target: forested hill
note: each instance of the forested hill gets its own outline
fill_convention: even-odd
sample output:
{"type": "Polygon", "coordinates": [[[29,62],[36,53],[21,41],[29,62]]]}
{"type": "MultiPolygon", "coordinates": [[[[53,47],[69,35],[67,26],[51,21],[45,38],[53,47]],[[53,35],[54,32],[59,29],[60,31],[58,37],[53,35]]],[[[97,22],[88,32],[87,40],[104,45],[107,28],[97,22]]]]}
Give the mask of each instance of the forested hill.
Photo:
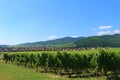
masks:
{"type": "MultiPolygon", "coordinates": [[[[79,48],[94,47],[120,47],[120,34],[116,34],[112,35],[108,35],[98,36],[82,37],[75,38],[69,37],[61,38],[52,40],[44,41],[35,42],[31,43],[25,43],[17,45],[11,46],[14,47],[40,47],[38,46],[42,47],[46,46],[47,47],[53,47],[68,48],[70,47],[75,48],[79,48]]],[[[7,47],[7,45],[1,45],[0,47],[7,47]]]]}
{"type": "Polygon", "coordinates": [[[67,47],[67,45],[73,46],[73,42],[77,41],[84,38],[84,37],[73,38],[71,37],[64,37],[66,38],[61,38],[53,40],[43,41],[36,42],[32,43],[27,43],[16,45],[18,47],[32,47],[45,46],[49,46],[53,47],[58,46],[56,47],[60,46],[63,47],[61,46],[67,47]]]}
{"type": "Polygon", "coordinates": [[[102,47],[120,47],[120,34],[113,34],[115,35],[110,35],[96,36],[86,37],[86,38],[79,40],[73,43],[77,46],[75,47],[85,47],[83,48],[88,47],[99,47],[97,46],[102,47]]]}

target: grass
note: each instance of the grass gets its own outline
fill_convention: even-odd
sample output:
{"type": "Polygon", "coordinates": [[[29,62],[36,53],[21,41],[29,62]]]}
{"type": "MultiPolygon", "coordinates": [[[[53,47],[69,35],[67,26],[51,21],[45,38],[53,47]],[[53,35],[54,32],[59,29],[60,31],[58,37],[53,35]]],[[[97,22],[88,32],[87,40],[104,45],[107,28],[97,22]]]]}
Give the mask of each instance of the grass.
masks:
{"type": "Polygon", "coordinates": [[[72,78],[60,77],[60,76],[48,73],[40,73],[36,72],[33,70],[22,67],[19,67],[15,65],[7,64],[0,63],[0,80],[105,80],[105,77],[101,77],[97,78],[96,77],[90,78],[72,78]]]}
{"type": "Polygon", "coordinates": [[[0,64],[0,80],[60,80],[56,77],[50,78],[50,76],[46,76],[46,74],[37,73],[28,69],[22,68],[24,67],[19,67],[14,65],[6,64],[0,64]]]}

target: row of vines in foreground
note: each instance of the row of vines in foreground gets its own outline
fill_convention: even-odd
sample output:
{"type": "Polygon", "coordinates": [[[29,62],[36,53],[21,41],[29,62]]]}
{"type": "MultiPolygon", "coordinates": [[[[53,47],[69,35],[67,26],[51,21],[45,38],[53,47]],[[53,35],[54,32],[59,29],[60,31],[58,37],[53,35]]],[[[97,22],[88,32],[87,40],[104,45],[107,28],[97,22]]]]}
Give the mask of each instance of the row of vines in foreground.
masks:
{"type": "Polygon", "coordinates": [[[110,76],[108,75],[113,75],[114,77],[118,77],[118,75],[120,72],[120,52],[113,52],[101,50],[98,52],[91,52],[85,53],[78,51],[74,52],[74,51],[69,52],[65,51],[60,51],[56,52],[52,51],[33,53],[35,52],[29,52],[18,53],[20,52],[12,53],[4,53],[3,55],[3,59],[5,63],[9,63],[19,65],[17,66],[22,66],[30,68],[35,68],[37,72],[38,71],[47,72],[52,72],[56,74],[60,74],[61,75],[66,74],[70,76],[73,74],[87,74],[87,76],[92,76],[97,75],[95,76],[103,75],[107,75],[108,78],[110,76]]]}

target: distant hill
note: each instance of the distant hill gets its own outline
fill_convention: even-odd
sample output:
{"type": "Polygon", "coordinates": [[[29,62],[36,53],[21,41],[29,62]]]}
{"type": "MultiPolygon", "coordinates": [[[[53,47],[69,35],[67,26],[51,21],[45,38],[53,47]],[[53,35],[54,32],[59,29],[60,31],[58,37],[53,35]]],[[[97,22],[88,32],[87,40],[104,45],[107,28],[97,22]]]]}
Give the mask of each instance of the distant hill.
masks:
{"type": "Polygon", "coordinates": [[[67,37],[63,38],[53,40],[43,41],[42,41],[30,43],[26,43],[17,45],[14,46],[19,47],[32,47],[45,46],[58,47],[73,47],[74,46],[73,42],[77,41],[84,38],[84,37],[73,38],[71,37],[67,37]]]}
{"type": "Polygon", "coordinates": [[[47,47],[55,47],[59,48],[58,47],[62,48],[66,48],[70,47],[74,48],[72,47],[76,48],[74,47],[79,48],[94,47],[120,47],[120,34],[116,34],[112,35],[108,35],[98,36],[82,37],[74,38],[70,37],[66,37],[52,40],[42,41],[35,42],[31,43],[25,43],[17,45],[12,46],[6,45],[0,45],[0,47],[4,48],[5,47],[40,47],[38,46],[42,47],[46,46],[47,47]]]}
{"type": "Polygon", "coordinates": [[[0,45],[1,49],[2,48],[8,47],[8,45],[0,45]]]}
{"type": "Polygon", "coordinates": [[[83,48],[88,47],[99,47],[97,46],[104,47],[120,47],[120,34],[115,34],[113,35],[109,35],[97,36],[93,36],[84,38],[73,43],[77,46],[75,47],[85,47],[83,48]]]}

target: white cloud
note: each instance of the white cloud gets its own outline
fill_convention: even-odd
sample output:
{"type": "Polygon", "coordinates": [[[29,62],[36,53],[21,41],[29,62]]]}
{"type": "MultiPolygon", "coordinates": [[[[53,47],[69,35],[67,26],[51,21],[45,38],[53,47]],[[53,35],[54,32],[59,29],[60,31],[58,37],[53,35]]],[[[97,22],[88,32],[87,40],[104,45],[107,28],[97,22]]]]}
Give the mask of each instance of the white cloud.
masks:
{"type": "Polygon", "coordinates": [[[107,35],[114,34],[110,31],[102,31],[97,33],[99,35],[107,35]]]}
{"type": "Polygon", "coordinates": [[[71,35],[70,37],[75,38],[77,38],[79,36],[75,36],[71,35]]]}
{"type": "Polygon", "coordinates": [[[109,29],[113,27],[109,25],[110,26],[99,26],[99,29],[109,29]]]}
{"type": "Polygon", "coordinates": [[[47,38],[52,39],[54,39],[58,37],[56,36],[50,36],[47,38]]]}
{"type": "Polygon", "coordinates": [[[114,34],[120,34],[120,29],[119,31],[118,29],[114,31],[114,34]]]}

